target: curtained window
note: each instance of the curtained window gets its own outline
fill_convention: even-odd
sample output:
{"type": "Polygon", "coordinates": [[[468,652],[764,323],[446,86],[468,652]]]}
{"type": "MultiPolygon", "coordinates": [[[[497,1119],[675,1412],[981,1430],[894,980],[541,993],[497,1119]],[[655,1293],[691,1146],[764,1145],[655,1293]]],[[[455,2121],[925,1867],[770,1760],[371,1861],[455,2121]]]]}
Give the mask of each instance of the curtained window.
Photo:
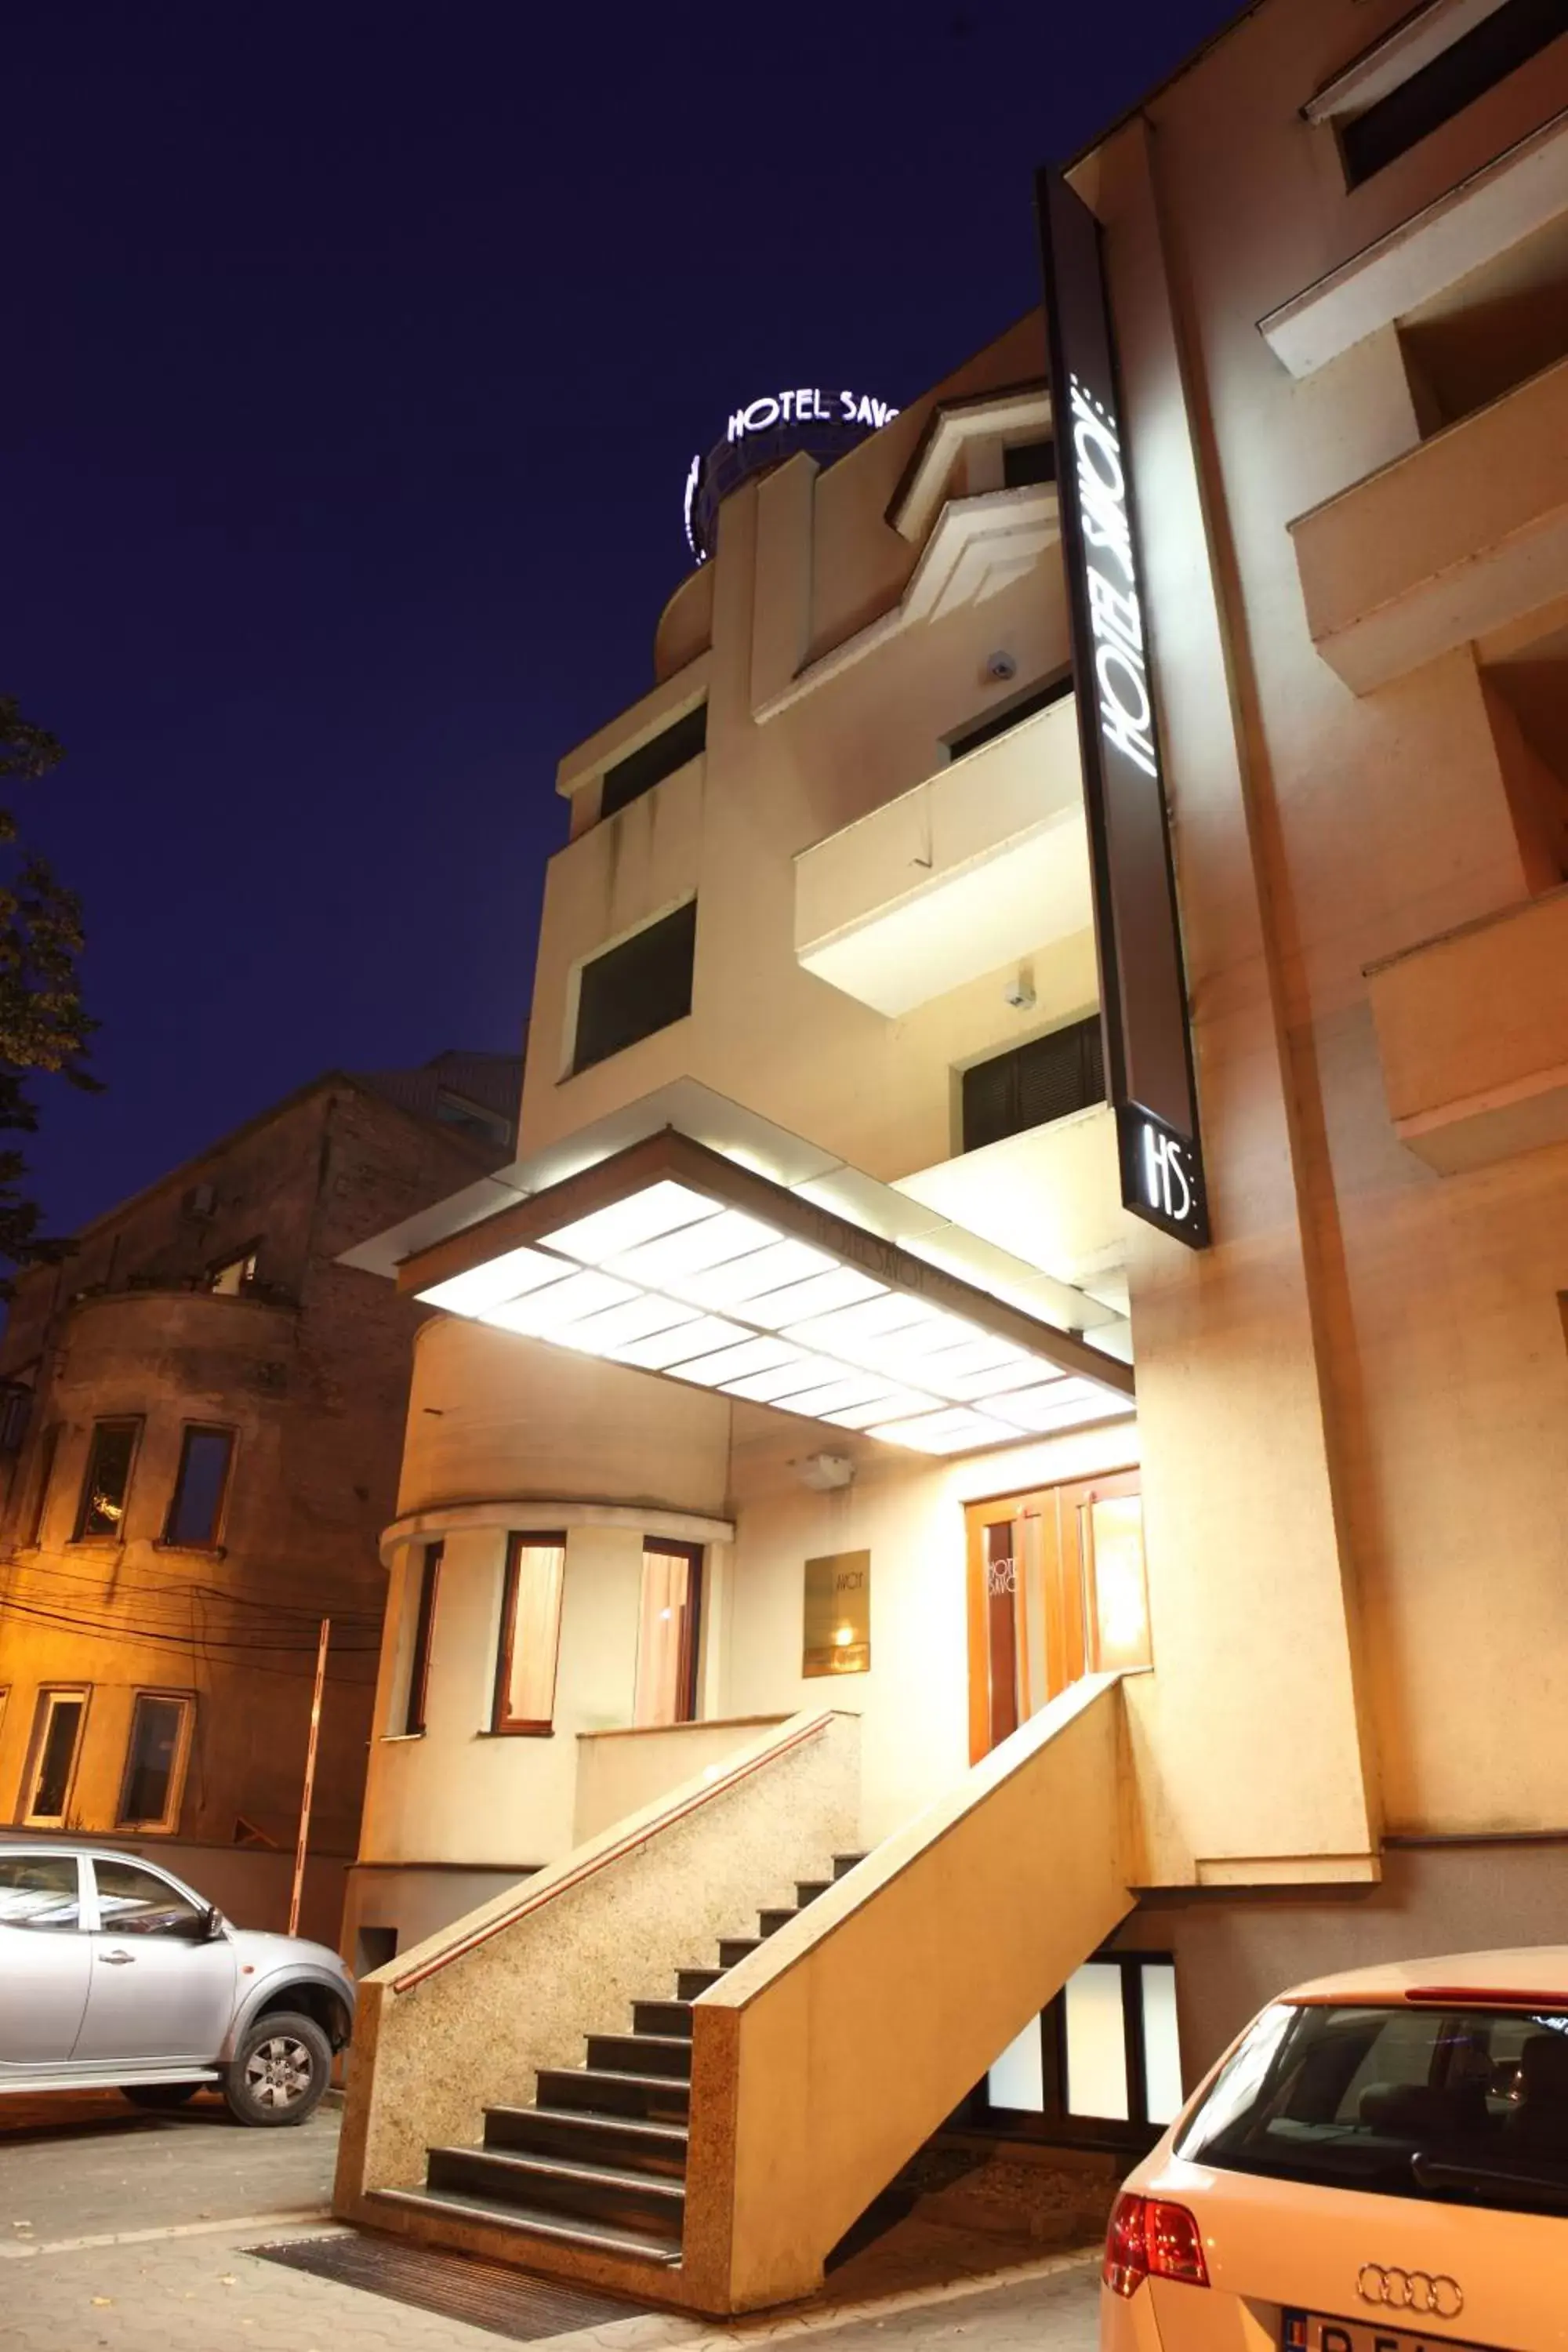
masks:
{"type": "Polygon", "coordinates": [[[513,1533],[509,1541],[493,1729],[500,1733],[548,1734],[552,1726],[565,1549],[563,1533],[513,1533]]]}

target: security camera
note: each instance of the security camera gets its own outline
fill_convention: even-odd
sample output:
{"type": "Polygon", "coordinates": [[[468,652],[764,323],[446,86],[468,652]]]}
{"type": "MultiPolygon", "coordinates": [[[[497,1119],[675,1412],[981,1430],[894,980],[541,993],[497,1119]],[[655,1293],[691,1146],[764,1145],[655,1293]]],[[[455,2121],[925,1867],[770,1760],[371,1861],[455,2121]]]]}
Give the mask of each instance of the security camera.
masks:
{"type": "Polygon", "coordinates": [[[810,1455],[794,1465],[801,1484],[820,1494],[847,1487],[855,1478],[855,1465],[849,1456],[829,1452],[820,1452],[810,1455]]]}
{"type": "Polygon", "coordinates": [[[1004,649],[990,653],[984,664],[986,675],[994,681],[1003,682],[1010,680],[1016,676],[1017,666],[1016,658],[1004,649]]]}

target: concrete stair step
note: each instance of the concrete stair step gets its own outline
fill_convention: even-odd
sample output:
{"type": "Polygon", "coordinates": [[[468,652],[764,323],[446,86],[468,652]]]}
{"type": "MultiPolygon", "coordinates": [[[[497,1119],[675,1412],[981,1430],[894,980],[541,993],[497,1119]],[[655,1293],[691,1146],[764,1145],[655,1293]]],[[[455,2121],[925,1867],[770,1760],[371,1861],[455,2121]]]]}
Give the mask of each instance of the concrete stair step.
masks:
{"type": "Polygon", "coordinates": [[[526,2263],[530,2241],[576,2246],[591,2252],[637,2257],[668,2267],[679,2262],[679,2242],[649,2233],[601,2224],[583,2227],[549,2210],[531,2210],[480,2196],[417,2189],[384,2189],[370,2192],[369,2204],[394,2208],[433,2222],[484,2223],[502,2228],[515,2237],[520,2264],[526,2263]]]}
{"type": "Polygon", "coordinates": [[[829,1880],[808,1880],[796,1883],[797,1906],[803,1909],[828,1890],[833,1882],[829,1880]]]}
{"type": "Polygon", "coordinates": [[[486,2109],[485,2147],[626,2170],[685,2178],[689,2135],[686,2125],[647,2121],[618,2115],[533,2106],[500,2105],[486,2109]]]}
{"type": "Polygon", "coordinates": [[[856,1853],[839,1854],[833,1855],[833,1879],[837,1882],[847,1876],[851,1870],[866,1858],[864,1852],[856,1853]]]}
{"type": "Polygon", "coordinates": [[[691,2039],[693,2030],[690,2007],[687,2000],[641,2000],[633,2004],[634,2032],[638,2036],[691,2039]]]}
{"type": "Polygon", "coordinates": [[[799,1916],[795,1906],[766,1908],[758,1914],[761,1937],[765,1939],[799,1916]]]}
{"type": "Polygon", "coordinates": [[[721,1939],[719,1947],[719,1954],[721,1970],[728,1970],[761,1947],[762,1937],[721,1939]]]}
{"type": "Polygon", "coordinates": [[[692,2045],[689,2036],[632,2034],[594,2034],[587,2037],[587,2069],[617,2071],[647,2076],[667,2076],[689,2081],[692,2060],[692,2045]]]}
{"type": "Polygon", "coordinates": [[[686,1969],[679,1971],[677,1980],[679,1999],[684,2002],[691,2001],[721,1979],[726,1971],[722,1967],[705,1969],[686,1969]]]}
{"type": "Polygon", "coordinates": [[[658,2122],[685,2123],[689,2110],[689,2081],[626,2068],[582,2067],[539,2070],[536,2105],[542,2108],[623,2116],[658,2122]]]}
{"type": "Polygon", "coordinates": [[[562,2216],[574,2225],[627,2230],[651,2239],[679,2240],[684,2212],[685,2191],[683,2180],[506,2149],[444,2147],[429,2150],[426,2187],[431,2193],[481,2198],[488,2202],[562,2216]]]}

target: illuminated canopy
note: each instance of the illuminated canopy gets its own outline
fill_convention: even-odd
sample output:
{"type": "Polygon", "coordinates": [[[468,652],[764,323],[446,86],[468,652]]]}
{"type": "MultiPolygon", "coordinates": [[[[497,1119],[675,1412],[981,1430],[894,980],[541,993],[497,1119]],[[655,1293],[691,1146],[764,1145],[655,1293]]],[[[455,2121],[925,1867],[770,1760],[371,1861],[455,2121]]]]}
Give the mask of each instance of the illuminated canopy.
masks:
{"type": "Polygon", "coordinates": [[[399,1288],[450,1313],[931,1454],[967,1452],[1079,1426],[1131,1411],[1133,1381],[1129,1367],[671,1129],[666,1129],[407,1258],[399,1268],[399,1288]]]}

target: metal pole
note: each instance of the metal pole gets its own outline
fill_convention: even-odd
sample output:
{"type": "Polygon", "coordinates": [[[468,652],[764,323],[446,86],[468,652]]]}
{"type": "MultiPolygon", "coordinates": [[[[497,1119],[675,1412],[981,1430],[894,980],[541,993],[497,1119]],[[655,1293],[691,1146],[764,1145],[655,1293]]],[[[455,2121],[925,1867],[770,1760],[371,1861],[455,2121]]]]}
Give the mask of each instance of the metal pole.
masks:
{"type": "Polygon", "coordinates": [[[287,1931],[290,1937],[298,1933],[319,1740],[319,1737],[331,1628],[331,1618],[321,1619],[292,1885],[287,1931]]]}

